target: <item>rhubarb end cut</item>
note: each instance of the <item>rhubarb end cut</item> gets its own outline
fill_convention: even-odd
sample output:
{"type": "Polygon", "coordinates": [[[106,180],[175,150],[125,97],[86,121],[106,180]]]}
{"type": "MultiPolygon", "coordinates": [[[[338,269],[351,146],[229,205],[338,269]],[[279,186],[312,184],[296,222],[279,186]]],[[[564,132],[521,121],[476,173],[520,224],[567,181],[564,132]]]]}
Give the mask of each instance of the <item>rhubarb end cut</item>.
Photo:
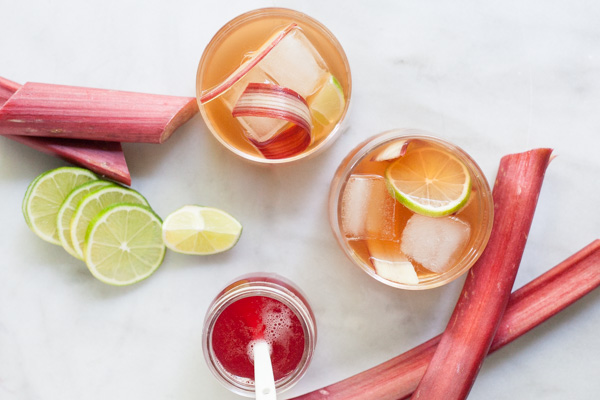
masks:
{"type": "Polygon", "coordinates": [[[189,120],[199,111],[199,107],[196,98],[189,97],[187,102],[173,117],[164,128],[164,131],[160,138],[160,143],[162,143],[168,139],[173,134],[176,129],[185,123],[189,120]]]}
{"type": "Polygon", "coordinates": [[[17,83],[4,78],[0,76],[0,107],[22,86],[17,83]]]}

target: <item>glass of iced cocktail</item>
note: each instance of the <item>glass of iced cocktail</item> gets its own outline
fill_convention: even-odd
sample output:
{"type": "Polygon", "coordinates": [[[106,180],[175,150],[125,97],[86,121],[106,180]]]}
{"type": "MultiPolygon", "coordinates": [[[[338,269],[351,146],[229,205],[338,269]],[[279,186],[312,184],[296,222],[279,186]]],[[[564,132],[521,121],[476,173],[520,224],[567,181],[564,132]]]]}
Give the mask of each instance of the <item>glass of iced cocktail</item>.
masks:
{"type": "Polygon", "coordinates": [[[200,61],[197,73],[196,90],[200,111],[210,131],[228,149],[247,160],[268,164],[288,162],[304,158],[326,147],[340,134],[342,122],[347,112],[351,91],[351,74],[346,56],[339,42],[327,28],[309,16],[293,10],[278,8],[264,8],[243,14],[229,22],[218,31],[206,48],[200,61]]]}
{"type": "Polygon", "coordinates": [[[252,398],[255,393],[253,347],[259,341],[266,341],[269,347],[275,387],[278,393],[291,388],[304,374],[312,358],[316,344],[316,324],[313,312],[305,297],[296,286],[279,275],[262,273],[241,277],[221,291],[211,304],[206,315],[203,331],[203,350],[208,366],[220,382],[231,391],[252,398]]]}
{"type": "Polygon", "coordinates": [[[360,144],[343,160],[332,180],[329,197],[330,222],[336,239],[349,258],[371,276],[388,285],[405,289],[424,289],[436,287],[452,281],[470,268],[482,253],[490,236],[493,219],[493,200],[487,180],[477,164],[467,153],[457,146],[419,130],[401,129],[377,135],[360,144]]]}

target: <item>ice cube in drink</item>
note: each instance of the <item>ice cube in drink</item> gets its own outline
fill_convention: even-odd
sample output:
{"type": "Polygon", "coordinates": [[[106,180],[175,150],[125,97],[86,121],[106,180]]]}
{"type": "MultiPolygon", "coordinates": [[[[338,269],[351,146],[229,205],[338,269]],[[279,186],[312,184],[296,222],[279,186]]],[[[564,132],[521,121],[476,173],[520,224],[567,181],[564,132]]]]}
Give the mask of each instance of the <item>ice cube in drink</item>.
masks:
{"type": "Polygon", "coordinates": [[[408,220],[402,233],[400,250],[409,258],[419,263],[428,270],[440,274],[446,272],[452,267],[465,247],[469,238],[471,229],[469,224],[454,216],[440,217],[436,218],[415,214],[408,220]]]}
{"type": "Polygon", "coordinates": [[[282,41],[275,46],[256,67],[260,68],[263,71],[278,85],[292,89],[306,99],[311,95],[317,92],[324,83],[329,72],[326,63],[310,41],[305,35],[301,29],[295,28],[292,32],[285,36],[282,41]]]}
{"type": "Polygon", "coordinates": [[[367,174],[357,174],[349,177],[342,197],[341,216],[344,234],[348,240],[366,240],[373,239],[387,241],[398,241],[399,237],[395,223],[395,200],[390,196],[386,187],[385,180],[382,176],[367,174]]]}

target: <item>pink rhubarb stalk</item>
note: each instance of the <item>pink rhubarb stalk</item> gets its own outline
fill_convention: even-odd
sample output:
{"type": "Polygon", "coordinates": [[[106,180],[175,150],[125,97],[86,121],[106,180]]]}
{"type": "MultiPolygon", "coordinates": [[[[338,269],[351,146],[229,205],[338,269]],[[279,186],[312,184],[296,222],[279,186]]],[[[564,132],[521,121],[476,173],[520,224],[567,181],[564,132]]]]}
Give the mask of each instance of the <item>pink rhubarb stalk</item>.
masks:
{"type": "Polygon", "coordinates": [[[162,143],[171,136],[175,129],[190,119],[199,110],[195,98],[148,94],[28,82],[17,90],[4,104],[0,109],[0,134],[5,135],[14,135],[124,142],[162,143]]]}
{"type": "MultiPolygon", "coordinates": [[[[26,145],[44,153],[57,156],[71,163],[91,170],[108,178],[127,185],[131,185],[131,179],[120,142],[107,142],[53,138],[26,136],[6,135],[6,137],[26,145]]],[[[22,85],[0,77],[0,108],[22,85]]]]}
{"type": "MultiPolygon", "coordinates": [[[[507,306],[489,350],[489,354],[505,346],[566,308],[584,296],[600,286],[600,240],[596,240],[553,268],[516,291],[511,295],[507,306]]],[[[408,398],[416,388],[433,356],[441,338],[441,334],[386,362],[337,383],[295,398],[297,400],[314,400],[318,399],[339,400],[392,400],[408,398]]]]}
{"type": "Polygon", "coordinates": [[[497,330],[508,301],[524,249],[542,184],[543,178],[551,156],[551,149],[537,149],[523,153],[509,155],[502,158],[493,191],[494,207],[494,227],[487,246],[480,258],[469,272],[462,291],[453,313],[443,334],[434,356],[427,369],[412,398],[431,400],[442,399],[446,400],[465,399],[470,391],[497,330]]]}

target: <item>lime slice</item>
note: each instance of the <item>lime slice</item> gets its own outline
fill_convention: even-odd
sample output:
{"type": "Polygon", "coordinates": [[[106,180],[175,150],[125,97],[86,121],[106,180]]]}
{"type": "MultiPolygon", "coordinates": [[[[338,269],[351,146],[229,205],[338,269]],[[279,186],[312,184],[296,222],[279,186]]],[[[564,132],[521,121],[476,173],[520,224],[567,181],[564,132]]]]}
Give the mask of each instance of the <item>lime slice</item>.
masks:
{"type": "Polygon", "coordinates": [[[242,231],[242,226],[236,219],[227,213],[218,209],[193,205],[186,205],[170,214],[164,221],[162,231],[163,239],[167,247],[176,252],[187,254],[205,255],[223,252],[233,247],[238,241],[242,231]]]}
{"type": "Polygon", "coordinates": [[[148,203],[144,197],[137,192],[131,189],[125,188],[116,184],[111,184],[88,194],[81,200],[71,219],[70,230],[72,245],[79,258],[84,259],[83,252],[86,232],[89,224],[98,213],[110,205],[118,203],[124,203],[139,204],[148,206],[148,203]]]}
{"type": "Polygon", "coordinates": [[[89,181],[98,179],[96,175],[89,170],[75,167],[60,167],[43,173],[33,180],[28,187],[23,201],[22,208],[23,214],[26,221],[31,230],[44,240],[57,245],[61,244],[58,234],[56,220],[58,211],[64,200],[74,188],[89,181]]]}
{"type": "Polygon", "coordinates": [[[390,164],[386,171],[386,182],[390,191],[398,201],[414,212],[424,215],[433,217],[446,215],[454,213],[466,204],[471,192],[471,180],[470,175],[465,164],[448,152],[432,147],[426,147],[409,151],[403,156],[390,164]]]}
{"type": "Polygon", "coordinates": [[[162,263],[166,250],[162,239],[161,220],[150,208],[137,204],[118,203],[110,206],[101,211],[90,223],[86,233],[85,242],[85,258],[88,268],[94,277],[107,284],[122,286],[136,283],[150,276],[162,263]]]}
{"type": "Polygon", "coordinates": [[[56,222],[59,240],[63,247],[68,253],[77,258],[81,258],[77,253],[73,247],[70,231],[70,225],[72,217],[80,201],[88,194],[103,187],[111,185],[111,183],[103,180],[98,180],[94,181],[88,182],[75,188],[65,199],[59,209],[56,222]]]}
{"type": "Polygon", "coordinates": [[[331,73],[322,87],[313,97],[309,105],[314,117],[320,124],[325,125],[338,121],[342,115],[345,105],[345,98],[343,90],[339,82],[331,73]]]}

